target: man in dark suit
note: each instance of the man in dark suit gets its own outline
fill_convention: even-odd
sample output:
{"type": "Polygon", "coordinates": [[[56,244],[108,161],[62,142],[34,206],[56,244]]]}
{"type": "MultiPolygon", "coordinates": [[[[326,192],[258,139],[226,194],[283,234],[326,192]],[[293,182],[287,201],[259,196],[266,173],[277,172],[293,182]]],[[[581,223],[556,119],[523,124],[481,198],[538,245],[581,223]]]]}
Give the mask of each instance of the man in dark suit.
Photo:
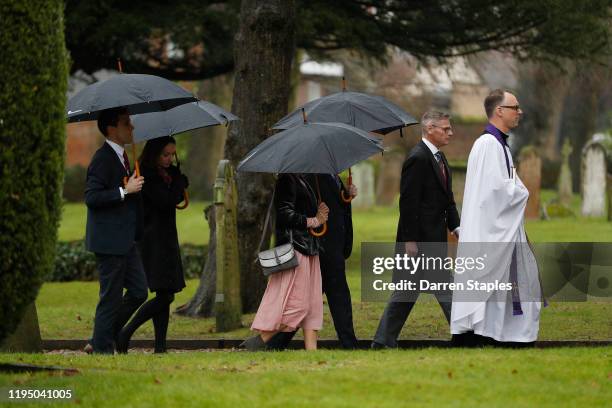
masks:
{"type": "MultiPolygon", "coordinates": [[[[320,238],[322,249],[319,254],[322,279],[322,287],[325,294],[338,338],[342,347],[346,349],[353,349],[358,346],[353,324],[351,295],[346,278],[345,269],[345,261],[350,255],[352,251],[353,238],[352,215],[350,200],[357,195],[357,188],[353,185],[346,188],[337,175],[321,175],[308,175],[307,180],[314,192],[320,192],[321,199],[329,208],[329,212],[327,224],[328,228],[327,233],[320,238]],[[343,201],[343,195],[347,202],[343,201]]],[[[285,349],[296,332],[280,332],[266,343],[266,349],[273,350],[280,350],[285,349]]]]}
{"type": "Polygon", "coordinates": [[[337,335],[342,347],[346,349],[352,349],[357,347],[357,341],[354,330],[352,312],[351,294],[347,283],[345,269],[345,261],[351,255],[353,240],[352,213],[350,200],[357,195],[357,188],[351,184],[347,190],[337,175],[320,175],[309,177],[309,182],[315,192],[319,189],[322,201],[326,203],[329,208],[327,233],[320,238],[322,250],[319,256],[322,278],[322,284],[337,335]]]}
{"type": "Polygon", "coordinates": [[[98,121],[98,127],[107,140],[96,152],[87,170],[85,200],[87,207],[86,246],[88,250],[95,253],[100,284],[99,301],[96,309],[92,345],[94,353],[113,354],[115,347],[116,336],[131,316],[147,298],[147,284],[140,256],[135,244],[142,234],[142,204],[140,193],[145,178],[130,174],[130,163],[124,148],[125,144],[132,143],[132,133],[133,129],[128,112],[123,107],[101,111],[98,121]]]}
{"type": "MultiPolygon", "coordinates": [[[[444,155],[439,149],[449,143],[452,133],[449,115],[441,112],[429,111],[422,116],[422,139],[409,153],[403,165],[400,186],[400,214],[396,239],[398,252],[409,256],[446,257],[447,229],[458,237],[460,221],[453,194],[450,168],[444,155]]],[[[372,348],[397,347],[397,338],[418,296],[418,292],[407,295],[396,291],[392,296],[382,316],[372,344],[372,348]]],[[[415,282],[418,289],[420,279],[438,282],[450,282],[450,274],[442,269],[437,271],[418,269],[414,275],[408,275],[409,280],[415,282]]],[[[447,290],[434,292],[447,320],[450,321],[451,305],[451,292],[447,290]]]]}

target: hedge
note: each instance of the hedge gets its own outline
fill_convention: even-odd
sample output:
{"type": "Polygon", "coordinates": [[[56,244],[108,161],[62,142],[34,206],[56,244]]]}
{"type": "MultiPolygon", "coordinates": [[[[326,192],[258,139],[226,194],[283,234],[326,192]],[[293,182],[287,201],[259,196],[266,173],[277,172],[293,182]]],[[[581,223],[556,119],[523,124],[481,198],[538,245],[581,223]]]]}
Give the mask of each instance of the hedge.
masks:
{"type": "MultiPolygon", "coordinates": [[[[58,242],[56,252],[55,265],[53,269],[46,277],[46,281],[54,281],[58,282],[73,281],[90,281],[97,280],[98,276],[96,268],[96,262],[94,254],[85,249],[84,241],[80,241],[58,242]]],[[[186,279],[195,278],[199,278],[201,274],[207,252],[207,246],[203,245],[182,244],[181,251],[184,273],[186,279]]]]}
{"type": "Polygon", "coordinates": [[[2,26],[0,33],[0,70],[2,76],[0,86],[0,215],[0,341],[14,331],[27,305],[33,302],[44,278],[52,268],[61,208],[62,178],[64,163],[65,109],[68,69],[68,60],[65,48],[63,12],[65,3],[60,0],[37,1],[33,0],[5,0],[0,3],[2,26]]]}

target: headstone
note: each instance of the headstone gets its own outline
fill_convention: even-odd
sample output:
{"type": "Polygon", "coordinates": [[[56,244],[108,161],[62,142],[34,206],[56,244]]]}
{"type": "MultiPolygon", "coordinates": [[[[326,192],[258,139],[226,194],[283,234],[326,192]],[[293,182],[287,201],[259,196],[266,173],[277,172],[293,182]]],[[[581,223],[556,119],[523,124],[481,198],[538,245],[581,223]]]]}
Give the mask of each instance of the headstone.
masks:
{"type": "Polygon", "coordinates": [[[33,302],[27,306],[23,316],[15,332],[5,339],[0,346],[0,352],[42,352],[42,344],[35,303],[33,302]]]}
{"type": "Polygon", "coordinates": [[[529,200],[528,200],[525,212],[525,217],[529,219],[535,219],[539,218],[540,210],[541,171],[542,164],[539,156],[536,150],[533,146],[525,146],[521,151],[519,157],[518,175],[523,183],[527,188],[529,192],[529,200]]]}
{"type": "Polygon", "coordinates": [[[558,185],[559,202],[565,206],[570,206],[572,198],[573,191],[572,180],[571,172],[569,162],[569,157],[573,150],[570,143],[569,138],[566,138],[563,145],[562,150],[562,161],[559,178],[558,185]]]}
{"type": "Polygon", "coordinates": [[[216,331],[221,332],[228,331],[241,327],[242,310],[240,292],[240,284],[237,223],[237,188],[234,176],[234,170],[229,160],[220,160],[218,167],[217,176],[214,186],[214,198],[216,230],[216,290],[215,301],[216,331]]]}
{"type": "Polygon", "coordinates": [[[399,194],[401,174],[403,164],[405,157],[405,151],[402,149],[394,149],[386,153],[381,157],[379,172],[377,177],[376,190],[376,205],[388,206],[392,205],[399,194]]]}
{"type": "Polygon", "coordinates": [[[588,217],[602,217],[606,215],[607,187],[606,189],[607,177],[606,150],[602,144],[595,141],[592,141],[586,144],[582,153],[581,178],[582,208],[582,215],[588,217]]]}
{"type": "Polygon", "coordinates": [[[372,165],[366,161],[364,161],[352,167],[352,179],[353,183],[358,189],[358,194],[352,202],[353,208],[370,208],[375,204],[374,183],[374,170],[372,165]]]}

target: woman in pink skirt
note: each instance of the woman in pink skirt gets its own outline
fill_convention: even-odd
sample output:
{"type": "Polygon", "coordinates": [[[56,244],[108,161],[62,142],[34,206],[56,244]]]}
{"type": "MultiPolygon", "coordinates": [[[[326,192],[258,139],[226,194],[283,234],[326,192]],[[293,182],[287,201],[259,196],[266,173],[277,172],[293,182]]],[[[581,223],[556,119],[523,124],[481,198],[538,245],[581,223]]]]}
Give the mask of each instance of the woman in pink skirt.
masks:
{"type": "Polygon", "coordinates": [[[302,176],[297,174],[281,174],[277,180],[275,196],[276,228],[276,245],[281,245],[291,240],[299,263],[297,267],[270,275],[266,289],[251,328],[260,334],[245,341],[244,347],[251,350],[264,349],[266,342],[279,332],[293,332],[299,328],[303,330],[306,350],[317,350],[317,332],[322,328],[323,314],[322,287],[319,260],[319,240],[308,232],[308,228],[315,228],[326,222],[329,210],[323,202],[318,207],[315,193],[302,176]]]}

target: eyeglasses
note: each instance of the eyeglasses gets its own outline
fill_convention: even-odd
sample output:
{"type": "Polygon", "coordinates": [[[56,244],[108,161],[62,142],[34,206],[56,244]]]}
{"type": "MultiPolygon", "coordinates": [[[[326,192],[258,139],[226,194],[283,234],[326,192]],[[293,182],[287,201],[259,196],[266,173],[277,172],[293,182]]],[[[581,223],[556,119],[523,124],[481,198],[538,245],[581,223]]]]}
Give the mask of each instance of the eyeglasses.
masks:
{"type": "Polygon", "coordinates": [[[445,127],[439,126],[432,124],[431,125],[431,126],[436,127],[442,129],[445,133],[449,134],[448,133],[452,131],[452,127],[445,127]]]}
{"type": "Polygon", "coordinates": [[[498,107],[512,109],[518,112],[521,108],[520,105],[516,104],[518,105],[507,106],[509,105],[501,105],[498,107]]]}

